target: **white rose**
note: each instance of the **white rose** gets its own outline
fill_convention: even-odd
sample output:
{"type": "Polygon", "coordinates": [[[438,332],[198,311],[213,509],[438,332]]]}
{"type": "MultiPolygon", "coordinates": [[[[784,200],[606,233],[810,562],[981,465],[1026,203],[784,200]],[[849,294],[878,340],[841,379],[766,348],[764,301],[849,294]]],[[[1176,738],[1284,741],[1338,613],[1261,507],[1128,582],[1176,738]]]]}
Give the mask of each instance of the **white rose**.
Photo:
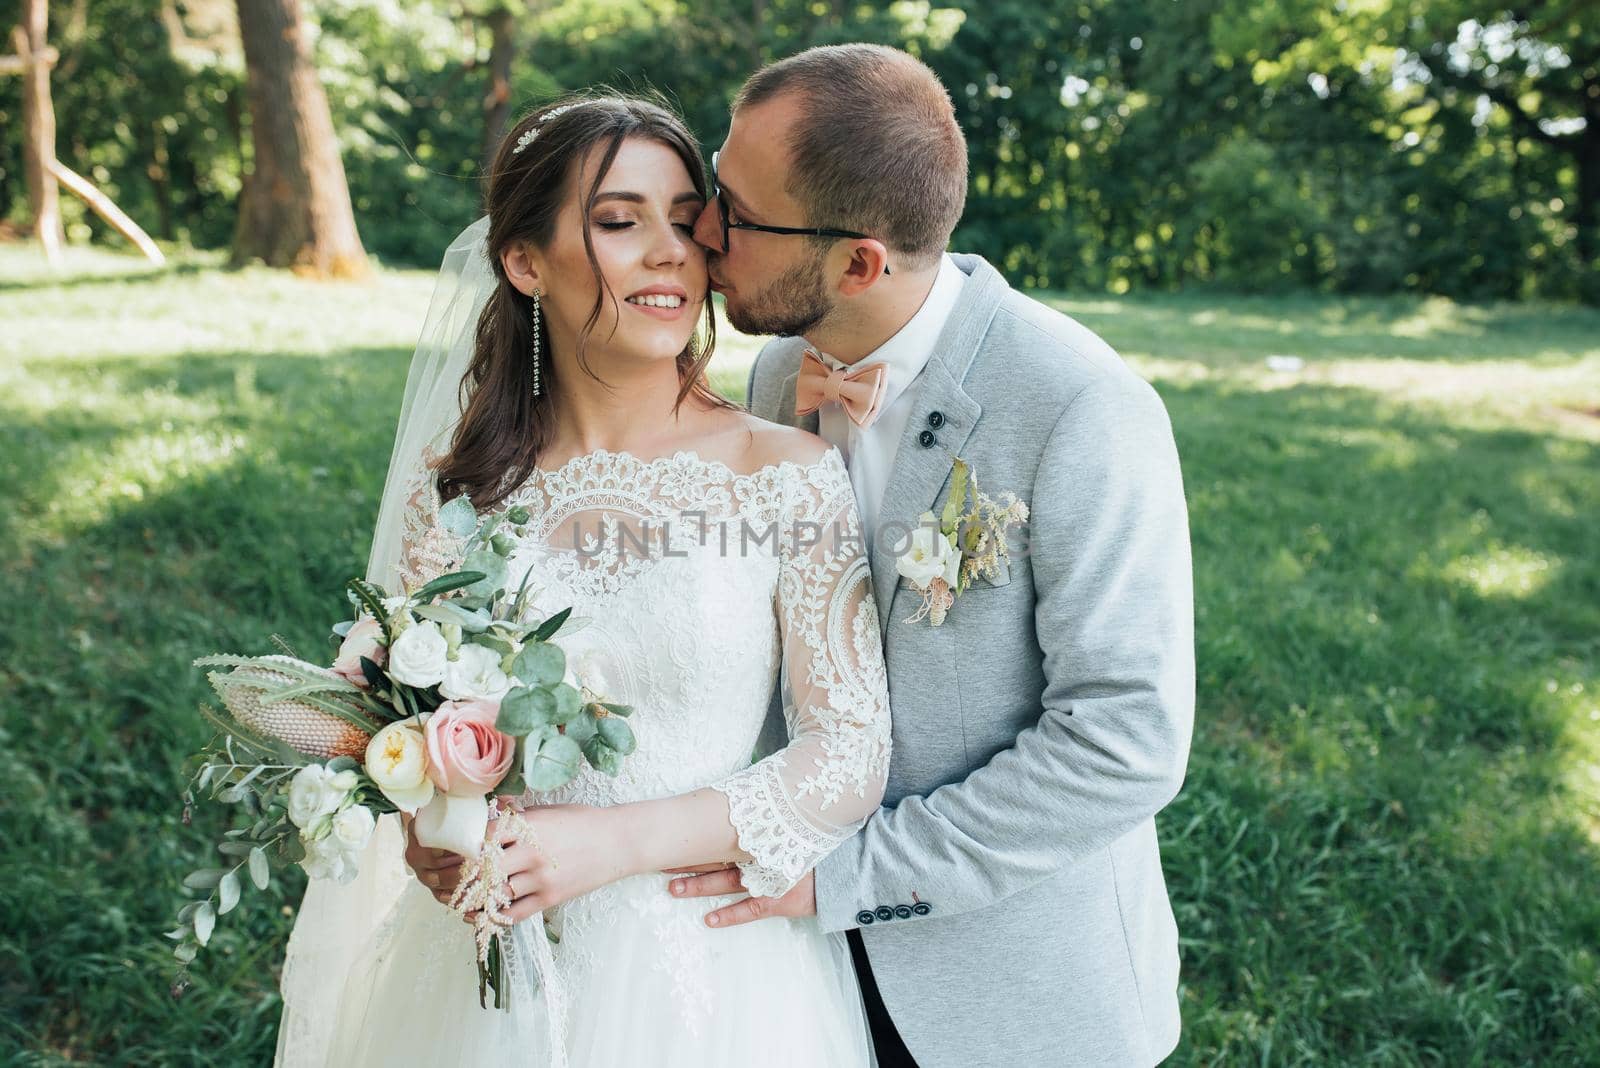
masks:
{"type": "Polygon", "coordinates": [[[320,839],[305,841],[306,855],[300,863],[310,877],[322,879],[330,879],[342,883],[353,881],[358,871],[353,855],[331,834],[320,839]]]}
{"type": "Polygon", "coordinates": [[[334,817],[329,837],[336,840],[346,853],[356,854],[365,848],[375,828],[375,818],[371,810],[363,805],[353,805],[341,811],[334,817]]]}
{"type": "Polygon", "coordinates": [[[321,765],[311,764],[301,769],[291,781],[287,798],[288,817],[297,828],[305,829],[319,818],[335,811],[344,800],[349,790],[335,784],[336,776],[321,765]]]}
{"type": "Polygon", "coordinates": [[[365,769],[387,799],[403,811],[413,814],[433,798],[434,785],[428,777],[425,736],[417,717],[386,725],[370,741],[365,754],[365,769]]]}
{"type": "Polygon", "coordinates": [[[389,651],[388,673],[396,681],[406,685],[422,688],[439,683],[443,678],[446,670],[448,645],[444,636],[433,621],[424,620],[406,628],[395,640],[389,651]]]}
{"type": "Polygon", "coordinates": [[[953,589],[960,565],[960,555],[948,538],[939,528],[931,512],[925,512],[919,518],[918,525],[912,533],[910,547],[896,561],[896,571],[918,589],[926,589],[934,579],[943,577],[953,589]]]}
{"type": "Polygon", "coordinates": [[[501,666],[502,654],[486,646],[469,643],[459,646],[457,659],[446,661],[440,691],[445,697],[455,700],[500,700],[513,685],[501,666]]]}

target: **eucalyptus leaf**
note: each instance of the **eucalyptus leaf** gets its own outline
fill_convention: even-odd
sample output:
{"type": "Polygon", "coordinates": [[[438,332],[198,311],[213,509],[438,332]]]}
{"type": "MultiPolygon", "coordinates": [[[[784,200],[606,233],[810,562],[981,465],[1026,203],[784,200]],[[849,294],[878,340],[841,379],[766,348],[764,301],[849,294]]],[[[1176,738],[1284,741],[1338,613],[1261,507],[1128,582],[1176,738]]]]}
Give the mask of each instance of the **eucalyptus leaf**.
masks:
{"type": "Polygon", "coordinates": [[[225,914],[232,910],[238,903],[240,896],[240,885],[236,871],[229,870],[220,880],[218,886],[219,901],[218,914],[225,914]]]}
{"type": "Polygon", "coordinates": [[[223,874],[223,869],[210,868],[194,871],[184,878],[183,885],[188,888],[198,890],[208,890],[216,887],[223,874]]]}
{"type": "Polygon", "coordinates": [[[603,773],[614,777],[621,768],[622,756],[608,745],[597,735],[582,746],[582,752],[592,766],[603,773]]]}
{"type": "Polygon", "coordinates": [[[581,744],[585,743],[597,734],[597,719],[592,711],[586,710],[565,724],[564,731],[566,736],[581,744]]]}
{"type": "Polygon", "coordinates": [[[248,869],[250,877],[257,889],[266,891],[270,882],[270,869],[268,861],[263,850],[258,846],[251,849],[248,855],[248,869]]]}
{"type": "Polygon", "coordinates": [[[193,943],[186,942],[176,947],[174,951],[174,957],[182,964],[186,965],[192,962],[195,958],[199,948],[193,943]]]}
{"type": "Polygon", "coordinates": [[[565,683],[559,683],[549,689],[555,703],[555,708],[550,718],[550,722],[560,725],[567,723],[577,716],[583,707],[582,697],[578,690],[565,683]]]}
{"type": "Polygon", "coordinates": [[[478,550],[468,555],[463,566],[465,570],[482,572],[484,577],[470,586],[466,587],[468,593],[486,597],[491,596],[506,584],[508,569],[504,558],[488,550],[478,550]]]}
{"type": "Polygon", "coordinates": [[[220,843],[217,848],[222,854],[233,857],[245,857],[256,848],[249,842],[233,840],[220,843]]]}
{"type": "Polygon", "coordinates": [[[601,707],[612,715],[626,718],[632,715],[633,711],[632,707],[628,705],[604,702],[601,702],[601,707]]]}
{"type": "Polygon", "coordinates": [[[194,915],[192,923],[198,943],[203,947],[207,944],[215,926],[217,914],[210,902],[206,901],[201,903],[194,915]]]}
{"type": "Polygon", "coordinates": [[[598,737],[621,755],[626,756],[634,752],[637,743],[632,729],[625,720],[608,716],[599,720],[597,726],[598,737]]]}
{"type": "Polygon", "coordinates": [[[326,765],[328,771],[334,773],[350,770],[359,770],[360,766],[359,762],[352,756],[344,755],[329,760],[326,765]]]}
{"type": "Polygon", "coordinates": [[[333,625],[332,630],[334,637],[342,641],[354,627],[356,621],[348,619],[339,622],[333,625]]]}
{"type": "Polygon", "coordinates": [[[554,706],[554,701],[547,692],[523,687],[515,687],[502,698],[495,725],[495,729],[514,737],[521,737],[538,727],[549,723],[549,715],[554,706]]]}
{"type": "Polygon", "coordinates": [[[478,525],[478,516],[466,494],[462,494],[455,497],[441,506],[438,512],[438,520],[441,526],[457,537],[467,537],[475,531],[478,525]]]}
{"type": "Polygon", "coordinates": [[[180,924],[187,924],[191,921],[194,914],[198,909],[201,903],[200,901],[190,901],[181,908],[178,914],[177,919],[180,924]]]}
{"type": "Polygon", "coordinates": [[[566,659],[564,652],[559,647],[544,641],[537,641],[526,645],[513,661],[512,673],[529,687],[547,688],[560,683],[565,673],[566,659]]]}
{"type": "Polygon", "coordinates": [[[536,791],[548,791],[566,784],[576,775],[582,751],[577,743],[563,735],[557,735],[546,740],[535,749],[531,748],[525,756],[523,771],[527,787],[536,791]]]}

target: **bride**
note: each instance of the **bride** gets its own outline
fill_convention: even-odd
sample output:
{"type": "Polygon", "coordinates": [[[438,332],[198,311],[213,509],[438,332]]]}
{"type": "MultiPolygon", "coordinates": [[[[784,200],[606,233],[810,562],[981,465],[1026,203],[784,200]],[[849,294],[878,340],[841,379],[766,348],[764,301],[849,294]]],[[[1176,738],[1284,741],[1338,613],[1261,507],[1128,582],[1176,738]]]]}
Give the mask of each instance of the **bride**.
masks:
{"type": "Polygon", "coordinates": [[[479,1008],[472,929],[441,903],[455,877],[446,857],[402,869],[402,829],[384,828],[350,887],[313,882],[289,943],[277,1063],[322,1065],[847,1066],[872,1063],[863,1011],[844,936],[822,934],[812,919],[708,929],[706,902],[669,897],[664,869],[736,862],[753,894],[780,895],[867,817],[881,800],[890,756],[887,693],[877,620],[851,485],[839,454],[811,435],[758,420],[713,394],[704,376],[713,328],[703,256],[689,234],[707,193],[695,139],[669,111],[631,98],[574,98],[522,120],[501,145],[487,189],[488,214],[452,244],[410,376],[368,573],[376,582],[413,587],[454,566],[452,537],[433,520],[441,503],[464,493],[480,511],[523,505],[531,519],[514,533],[510,588],[529,570],[543,613],[571,606],[580,625],[561,636],[575,681],[633,708],[638,747],[613,778],[587,766],[563,789],[523,797],[531,840],[503,840],[512,896],[508,1011],[479,1008]],[[779,675],[787,688],[788,747],[750,764],[779,675]]]}

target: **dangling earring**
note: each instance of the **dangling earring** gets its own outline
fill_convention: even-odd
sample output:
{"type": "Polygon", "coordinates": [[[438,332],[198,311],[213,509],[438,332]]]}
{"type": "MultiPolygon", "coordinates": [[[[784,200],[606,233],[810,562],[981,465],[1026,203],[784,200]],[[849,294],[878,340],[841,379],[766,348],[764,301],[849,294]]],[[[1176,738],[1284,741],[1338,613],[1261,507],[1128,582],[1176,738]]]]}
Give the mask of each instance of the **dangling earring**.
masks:
{"type": "Polygon", "coordinates": [[[532,387],[532,396],[536,398],[540,395],[541,333],[541,294],[537,290],[532,294],[533,304],[532,318],[533,340],[532,354],[533,362],[532,387]]]}

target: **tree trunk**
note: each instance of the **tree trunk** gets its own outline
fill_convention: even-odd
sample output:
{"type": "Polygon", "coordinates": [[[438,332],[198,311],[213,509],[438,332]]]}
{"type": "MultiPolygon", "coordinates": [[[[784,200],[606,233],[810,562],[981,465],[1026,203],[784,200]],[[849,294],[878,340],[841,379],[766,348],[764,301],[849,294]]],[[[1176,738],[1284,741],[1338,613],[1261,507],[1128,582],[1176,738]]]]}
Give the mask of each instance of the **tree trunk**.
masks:
{"type": "Polygon", "coordinates": [[[367,273],[367,260],[356,229],[350,197],[327,100],[310,57],[299,0],[238,0],[239,27],[246,60],[248,103],[254,159],[242,191],[232,259],[236,266],[257,258],[268,264],[318,276],[351,277],[367,273]]]}
{"type": "Polygon", "coordinates": [[[33,230],[52,263],[58,262],[64,237],[59,208],[59,188],[49,168],[55,157],[56,130],[50,87],[50,67],[53,61],[46,40],[48,10],[46,0],[23,0],[21,21],[13,33],[13,41],[23,65],[24,168],[33,216],[33,230]]]}
{"type": "Polygon", "coordinates": [[[483,101],[484,121],[481,157],[485,174],[491,169],[501,139],[504,133],[511,104],[511,77],[515,46],[516,21],[510,9],[504,6],[495,8],[484,18],[492,33],[492,44],[489,65],[489,86],[483,101]]]}

